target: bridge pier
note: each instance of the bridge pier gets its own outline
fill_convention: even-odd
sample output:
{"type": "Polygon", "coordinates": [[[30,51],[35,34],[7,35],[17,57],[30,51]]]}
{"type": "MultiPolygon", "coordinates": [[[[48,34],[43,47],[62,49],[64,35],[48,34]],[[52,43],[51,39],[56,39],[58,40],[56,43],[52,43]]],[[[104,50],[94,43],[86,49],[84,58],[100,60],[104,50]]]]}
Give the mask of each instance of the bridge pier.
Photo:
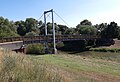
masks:
{"type": "Polygon", "coordinates": [[[53,50],[53,54],[57,54],[57,49],[55,47],[53,50]]]}

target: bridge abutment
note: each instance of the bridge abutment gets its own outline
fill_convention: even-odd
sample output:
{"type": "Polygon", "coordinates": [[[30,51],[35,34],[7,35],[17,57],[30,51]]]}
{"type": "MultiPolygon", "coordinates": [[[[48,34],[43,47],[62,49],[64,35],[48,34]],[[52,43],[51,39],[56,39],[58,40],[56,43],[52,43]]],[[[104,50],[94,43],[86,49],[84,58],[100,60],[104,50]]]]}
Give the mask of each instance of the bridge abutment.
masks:
{"type": "Polygon", "coordinates": [[[17,41],[13,42],[10,42],[0,43],[0,47],[11,50],[18,49],[23,45],[23,41],[17,41]]]}

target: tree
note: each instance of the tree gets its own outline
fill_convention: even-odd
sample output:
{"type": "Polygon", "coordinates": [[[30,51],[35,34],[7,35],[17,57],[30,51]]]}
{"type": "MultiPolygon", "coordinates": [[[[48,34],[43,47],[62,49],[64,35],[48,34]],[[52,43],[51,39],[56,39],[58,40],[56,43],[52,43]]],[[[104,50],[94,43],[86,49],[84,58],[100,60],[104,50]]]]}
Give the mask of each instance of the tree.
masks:
{"type": "Polygon", "coordinates": [[[25,25],[26,29],[26,33],[33,31],[34,31],[34,32],[38,30],[37,28],[38,22],[36,19],[32,18],[26,18],[25,25]]]}
{"type": "Polygon", "coordinates": [[[80,22],[81,23],[77,25],[75,31],[76,29],[76,33],[79,34],[83,34],[96,35],[97,31],[97,30],[94,25],[93,27],[91,22],[87,20],[82,20],[84,21],[80,22]]]}
{"type": "Polygon", "coordinates": [[[68,28],[66,32],[64,33],[68,35],[69,34],[70,35],[74,35],[75,33],[75,28],[68,28]]]}
{"type": "Polygon", "coordinates": [[[26,34],[26,30],[25,23],[24,21],[18,21],[15,23],[17,27],[17,33],[22,36],[24,36],[26,34]]]}
{"type": "Polygon", "coordinates": [[[63,34],[64,36],[69,28],[65,25],[58,25],[59,28],[58,31],[61,32],[62,36],[63,34]]]}
{"type": "Polygon", "coordinates": [[[98,25],[97,23],[95,26],[95,27],[97,30],[97,35],[100,35],[98,36],[102,35],[103,30],[107,28],[108,24],[107,26],[107,23],[102,23],[98,25]]]}
{"type": "Polygon", "coordinates": [[[38,36],[38,34],[37,34],[33,31],[31,32],[26,33],[25,37],[26,36],[38,36]]]}
{"type": "Polygon", "coordinates": [[[92,26],[92,23],[88,20],[86,19],[82,21],[81,20],[80,25],[87,25],[92,26]]]}
{"type": "Polygon", "coordinates": [[[35,32],[38,36],[40,32],[39,31],[39,27],[38,27],[41,23],[42,22],[38,22],[36,19],[32,18],[26,18],[26,20],[24,21],[19,21],[15,22],[15,23],[17,27],[17,33],[22,36],[26,35],[26,33],[28,33],[31,32],[29,33],[35,32]]]}
{"type": "Polygon", "coordinates": [[[103,37],[110,38],[117,38],[119,35],[119,29],[117,23],[113,22],[112,22],[106,27],[108,28],[105,28],[101,33],[102,38],[103,37]]]}
{"type": "Polygon", "coordinates": [[[80,25],[79,30],[78,28],[78,33],[81,34],[87,34],[92,35],[96,35],[97,30],[94,26],[84,25],[80,25]]]}
{"type": "Polygon", "coordinates": [[[2,17],[0,17],[0,37],[5,37],[14,36],[18,36],[16,32],[16,28],[14,24],[14,22],[7,20],[9,19],[5,19],[2,17]]]}
{"type": "Polygon", "coordinates": [[[39,35],[45,35],[45,27],[44,22],[39,28],[39,35]]]}
{"type": "MultiPolygon", "coordinates": [[[[47,25],[47,32],[48,34],[52,34],[53,33],[52,30],[53,32],[52,23],[48,22],[47,25]]],[[[45,27],[44,23],[40,26],[39,31],[40,29],[40,35],[45,35],[45,27]]],[[[54,25],[56,34],[58,34],[59,27],[58,26],[55,22],[54,25]]]]}

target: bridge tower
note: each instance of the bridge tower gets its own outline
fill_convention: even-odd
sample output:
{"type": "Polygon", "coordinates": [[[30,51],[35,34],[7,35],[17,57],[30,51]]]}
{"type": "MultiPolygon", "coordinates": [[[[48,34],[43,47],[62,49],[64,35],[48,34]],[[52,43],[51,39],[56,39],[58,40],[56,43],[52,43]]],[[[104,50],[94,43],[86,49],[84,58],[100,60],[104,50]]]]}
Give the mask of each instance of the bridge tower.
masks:
{"type": "Polygon", "coordinates": [[[44,18],[45,30],[46,41],[45,44],[46,49],[45,50],[47,54],[48,52],[48,46],[47,35],[48,35],[47,31],[46,18],[46,14],[50,12],[52,13],[52,28],[53,40],[53,53],[56,54],[57,52],[55,39],[55,33],[54,20],[53,13],[53,9],[52,9],[48,11],[44,11],[44,18]]]}

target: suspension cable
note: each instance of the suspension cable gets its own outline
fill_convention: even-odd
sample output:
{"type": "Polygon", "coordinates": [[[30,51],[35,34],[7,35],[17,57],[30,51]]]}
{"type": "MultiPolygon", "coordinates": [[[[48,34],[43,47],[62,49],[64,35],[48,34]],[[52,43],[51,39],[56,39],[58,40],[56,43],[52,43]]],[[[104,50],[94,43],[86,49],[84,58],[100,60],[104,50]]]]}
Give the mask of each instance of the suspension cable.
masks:
{"type": "Polygon", "coordinates": [[[66,24],[70,27],[70,25],[59,15],[54,11],[55,14],[66,24]]]}
{"type": "Polygon", "coordinates": [[[50,12],[46,17],[46,18],[50,17],[52,19],[50,16],[50,12]]]}
{"type": "Polygon", "coordinates": [[[42,14],[38,20],[42,20],[40,19],[42,18],[44,14],[42,14]]]}
{"type": "MultiPolygon", "coordinates": [[[[54,11],[54,12],[65,24],[70,27],[70,25],[59,15],[54,11]]],[[[44,14],[42,14],[38,20],[42,20],[40,19],[42,18],[44,14]]],[[[48,17],[52,19],[50,16],[50,14],[48,14],[46,18],[48,18],[48,17]]]]}

